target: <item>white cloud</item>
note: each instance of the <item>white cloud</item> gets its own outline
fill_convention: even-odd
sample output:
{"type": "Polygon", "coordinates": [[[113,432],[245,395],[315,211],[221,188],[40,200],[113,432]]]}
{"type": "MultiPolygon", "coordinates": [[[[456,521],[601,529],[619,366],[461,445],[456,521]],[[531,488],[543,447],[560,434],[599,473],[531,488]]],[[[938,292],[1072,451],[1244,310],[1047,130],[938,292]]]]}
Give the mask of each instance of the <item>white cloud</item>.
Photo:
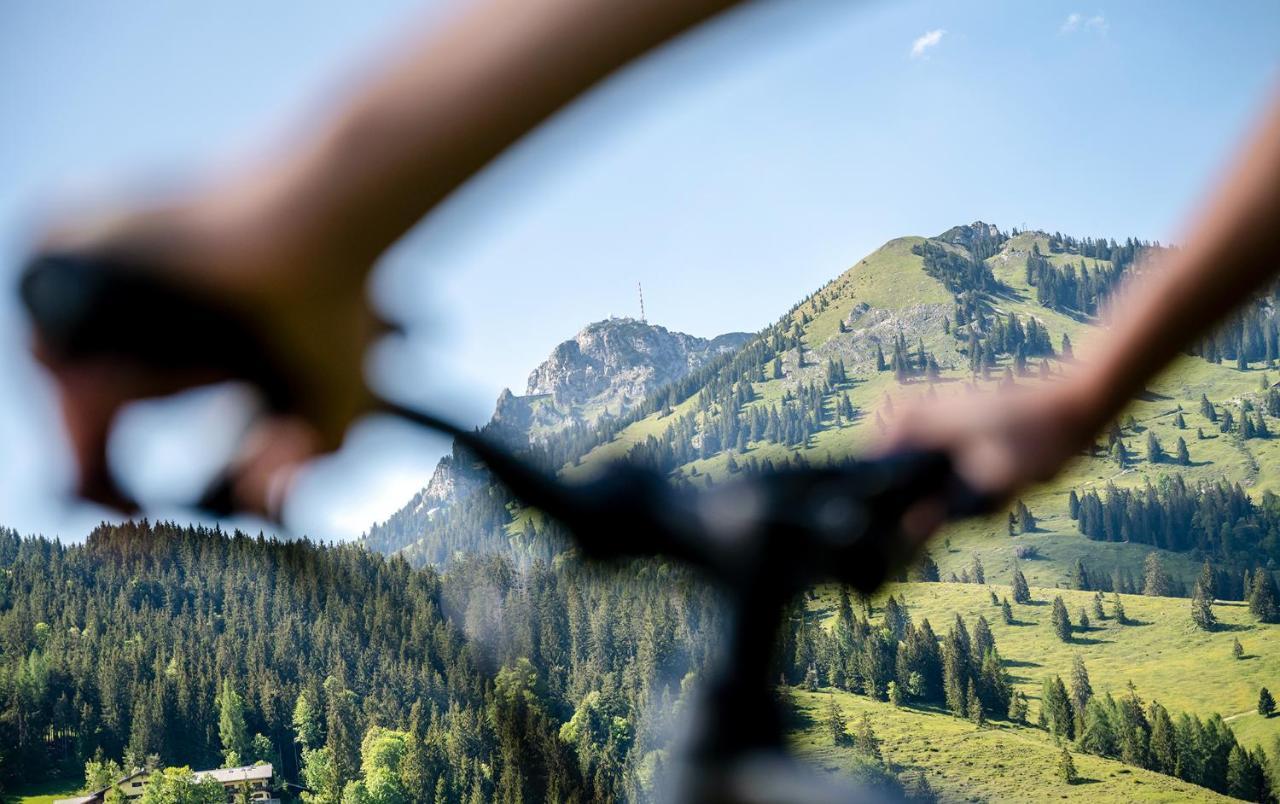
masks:
{"type": "Polygon", "coordinates": [[[912,58],[921,58],[925,56],[926,51],[938,45],[945,34],[945,30],[941,29],[936,29],[927,32],[914,40],[910,53],[912,58]]]}
{"type": "Polygon", "coordinates": [[[1060,34],[1070,34],[1080,30],[1092,31],[1104,35],[1109,29],[1109,25],[1105,17],[1100,13],[1086,18],[1082,13],[1072,12],[1066,18],[1060,27],[1060,34]]]}

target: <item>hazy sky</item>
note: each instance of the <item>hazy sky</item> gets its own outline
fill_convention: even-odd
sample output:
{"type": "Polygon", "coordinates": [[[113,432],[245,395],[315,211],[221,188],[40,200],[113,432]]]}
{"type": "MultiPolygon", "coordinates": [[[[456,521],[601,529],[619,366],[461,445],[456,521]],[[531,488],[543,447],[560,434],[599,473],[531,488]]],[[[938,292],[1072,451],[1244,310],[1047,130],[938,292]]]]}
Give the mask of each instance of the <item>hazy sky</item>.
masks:
{"type": "MultiPolygon", "coordinates": [[[[372,366],[383,386],[443,408],[462,421],[483,422],[502,386],[522,393],[526,375],[556,344],[593,319],[637,313],[635,282],[643,281],[649,320],[701,336],[758,328],[890,237],[934,233],[973,219],[1089,235],[1170,239],[1280,76],[1280,3],[952,2],[783,2],[748,5],[624,72],[534,134],[431,216],[389,256],[375,279],[375,297],[411,327],[410,339],[380,351],[372,366]]],[[[6,0],[0,7],[0,254],[7,282],[41,216],[89,198],[127,197],[127,189],[215,166],[289,128],[410,17],[451,14],[452,2],[279,0],[181,4],[164,1],[6,0]]],[[[69,468],[47,385],[25,357],[22,321],[7,293],[0,297],[0,524],[77,540],[104,513],[63,499],[69,468]]],[[[343,455],[313,470],[290,503],[290,527],[323,538],[350,538],[400,506],[428,477],[444,443],[391,422],[375,422],[358,428],[343,455]]],[[[139,482],[172,489],[196,475],[216,430],[222,401],[173,407],[136,418],[138,432],[163,424],[187,439],[123,437],[112,452],[139,482]]]]}

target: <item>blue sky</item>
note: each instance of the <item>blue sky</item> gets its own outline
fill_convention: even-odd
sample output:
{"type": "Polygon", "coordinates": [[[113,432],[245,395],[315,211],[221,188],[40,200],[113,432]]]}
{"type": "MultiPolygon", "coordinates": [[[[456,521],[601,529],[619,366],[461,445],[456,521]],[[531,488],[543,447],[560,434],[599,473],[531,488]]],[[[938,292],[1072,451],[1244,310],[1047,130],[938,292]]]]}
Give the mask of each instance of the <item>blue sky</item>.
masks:
{"type": "MultiPolygon", "coordinates": [[[[526,375],[555,345],[591,320],[636,313],[635,283],[643,281],[649,320],[698,335],[756,329],[892,236],[934,233],[974,219],[1088,235],[1170,240],[1280,77],[1280,4],[1273,1],[1224,4],[1039,2],[759,3],[741,9],[635,65],[534,133],[429,217],[389,255],[373,280],[374,297],[411,327],[409,339],[379,349],[370,364],[381,385],[479,424],[503,386],[522,392],[526,375]]],[[[358,3],[229,0],[207,4],[9,0],[0,14],[0,263],[11,272],[39,220],[55,211],[215,166],[287,129],[413,14],[439,19],[457,4],[375,0],[358,3]]],[[[76,540],[105,513],[63,500],[69,469],[47,386],[25,357],[22,321],[7,295],[0,302],[0,524],[76,540]]],[[[395,509],[425,482],[443,443],[383,420],[357,427],[348,450],[311,471],[288,508],[290,530],[324,538],[350,538],[395,509]]],[[[133,476],[163,491],[195,473],[212,448],[199,439],[165,441],[136,435],[157,425],[210,437],[222,401],[140,413],[112,452],[133,476]]]]}

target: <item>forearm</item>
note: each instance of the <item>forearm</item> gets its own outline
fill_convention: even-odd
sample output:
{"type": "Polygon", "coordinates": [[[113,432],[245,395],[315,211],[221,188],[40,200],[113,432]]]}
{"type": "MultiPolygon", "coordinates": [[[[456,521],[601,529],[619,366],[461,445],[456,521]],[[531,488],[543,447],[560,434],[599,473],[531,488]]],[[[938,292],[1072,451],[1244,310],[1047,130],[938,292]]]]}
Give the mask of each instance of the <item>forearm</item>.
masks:
{"type": "Polygon", "coordinates": [[[327,261],[363,269],[435,205],[518,138],[614,69],[728,6],[734,0],[648,0],[639,3],[592,0],[487,0],[428,36],[410,41],[380,68],[372,73],[283,164],[268,171],[272,214],[278,216],[277,237],[286,231],[300,240],[319,243],[327,261]]]}
{"type": "Polygon", "coordinates": [[[1280,103],[1274,104],[1191,228],[1185,246],[1135,281],[1116,308],[1105,346],[1088,356],[1086,364],[1071,386],[1090,430],[1098,429],[1144,387],[1148,381],[1190,343],[1270,280],[1280,268],[1280,103]]]}

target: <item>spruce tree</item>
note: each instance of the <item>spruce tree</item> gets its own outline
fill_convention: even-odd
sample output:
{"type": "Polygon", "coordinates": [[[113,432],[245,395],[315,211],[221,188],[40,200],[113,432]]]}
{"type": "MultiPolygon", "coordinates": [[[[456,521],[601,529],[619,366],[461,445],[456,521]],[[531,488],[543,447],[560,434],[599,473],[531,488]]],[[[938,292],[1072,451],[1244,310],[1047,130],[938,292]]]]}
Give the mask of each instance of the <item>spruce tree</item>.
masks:
{"type": "Polygon", "coordinates": [[[980,696],[978,695],[974,681],[970,679],[967,689],[967,718],[979,726],[985,725],[985,714],[980,696]]]}
{"type": "Polygon", "coordinates": [[[1020,568],[1015,568],[1012,585],[1012,593],[1014,601],[1020,604],[1027,604],[1031,602],[1031,596],[1028,583],[1020,568]]]}
{"type": "Polygon", "coordinates": [[[1165,458],[1165,454],[1162,446],[1155,434],[1153,430],[1148,430],[1147,437],[1147,458],[1150,463],[1156,464],[1164,462],[1165,458]]]}
{"type": "Polygon", "coordinates": [[[1053,602],[1051,617],[1051,622],[1054,632],[1061,641],[1070,642],[1072,637],[1072,627],[1067,609],[1061,596],[1056,596],[1053,602]]]}
{"type": "Polygon", "coordinates": [[[1180,436],[1177,441],[1176,450],[1176,463],[1181,466],[1191,466],[1191,458],[1189,454],[1189,450],[1186,442],[1184,438],[1180,436]]]}
{"type": "Polygon", "coordinates": [[[1041,717],[1046,727],[1056,736],[1072,739],[1074,734],[1074,719],[1070,699],[1062,679],[1058,675],[1045,680],[1041,700],[1041,717]]]}
{"type": "Polygon", "coordinates": [[[1276,710],[1276,704],[1271,692],[1265,687],[1261,687],[1259,694],[1257,708],[1258,714],[1263,717],[1270,717],[1276,710]]]}
{"type": "Polygon", "coordinates": [[[904,701],[902,689],[896,681],[890,681],[888,685],[888,697],[889,701],[894,708],[899,708],[903,705],[904,701]]]}
{"type": "Polygon", "coordinates": [[[1248,801],[1262,801],[1267,794],[1266,786],[1266,778],[1260,763],[1237,743],[1233,745],[1228,756],[1226,772],[1226,791],[1231,797],[1248,801]]]}
{"type": "Polygon", "coordinates": [[[1092,602],[1092,607],[1095,620],[1102,621],[1106,619],[1106,615],[1103,606],[1103,597],[1101,591],[1097,591],[1093,597],[1092,602]]]}
{"type": "Polygon", "coordinates": [[[1154,551],[1150,551],[1144,561],[1144,575],[1143,594],[1149,596],[1170,596],[1172,592],[1172,581],[1165,569],[1160,555],[1154,551]]]}
{"type": "Polygon", "coordinates": [[[230,679],[225,678],[216,702],[219,709],[219,733],[224,759],[228,766],[236,766],[248,761],[249,740],[246,722],[244,700],[237,692],[230,679]]]}
{"type": "Polygon", "coordinates": [[[1064,743],[1059,759],[1057,767],[1057,773],[1060,779],[1065,783],[1071,785],[1075,784],[1077,780],[1077,773],[1073,759],[1067,746],[1064,743]]]}
{"type": "Polygon", "coordinates": [[[847,722],[835,699],[835,694],[827,695],[827,711],[824,720],[824,724],[833,745],[839,746],[848,744],[847,722]]]}
{"type": "Polygon", "coordinates": [[[853,743],[856,750],[864,755],[872,758],[881,763],[883,759],[880,748],[880,741],[873,730],[869,713],[864,712],[853,734],[853,743]]]}
{"type": "Polygon", "coordinates": [[[1201,582],[1197,581],[1191,603],[1192,618],[1197,627],[1206,631],[1213,631],[1216,625],[1216,618],[1212,611],[1212,599],[1206,592],[1201,582]]]}
{"type": "Polygon", "coordinates": [[[1233,638],[1232,653],[1234,659],[1241,660],[1244,656],[1244,649],[1238,638],[1233,638]]]}
{"type": "Polygon", "coordinates": [[[1014,619],[1011,607],[1007,598],[1004,598],[1001,603],[1001,608],[1003,620],[1007,624],[1014,624],[1014,619]]]}
{"type": "Polygon", "coordinates": [[[1265,569],[1260,568],[1253,573],[1252,580],[1252,586],[1249,597],[1249,608],[1252,615],[1259,621],[1265,623],[1280,623],[1280,598],[1272,572],[1265,569]]]}
{"type": "Polygon", "coordinates": [[[1016,691],[1011,695],[1008,713],[1008,719],[1012,722],[1021,724],[1025,723],[1029,705],[1025,694],[1020,691],[1016,691]]]}
{"type": "Polygon", "coordinates": [[[1070,691],[1070,695],[1076,735],[1080,735],[1083,731],[1087,706],[1093,695],[1093,690],[1088,672],[1082,658],[1078,654],[1073,657],[1073,664],[1070,691]]]}
{"type": "Polygon", "coordinates": [[[1167,711],[1157,701],[1152,701],[1147,711],[1147,720],[1150,725],[1150,733],[1148,753],[1151,769],[1169,775],[1176,775],[1178,768],[1178,750],[1176,729],[1167,711]]]}
{"type": "Polygon", "coordinates": [[[1206,395],[1202,394],[1200,405],[1200,409],[1201,413],[1206,419],[1212,423],[1218,423],[1218,417],[1214,405],[1208,400],[1206,395]]]}
{"type": "Polygon", "coordinates": [[[1112,615],[1116,622],[1121,625],[1128,625],[1129,623],[1119,592],[1113,594],[1113,611],[1112,615]]]}

